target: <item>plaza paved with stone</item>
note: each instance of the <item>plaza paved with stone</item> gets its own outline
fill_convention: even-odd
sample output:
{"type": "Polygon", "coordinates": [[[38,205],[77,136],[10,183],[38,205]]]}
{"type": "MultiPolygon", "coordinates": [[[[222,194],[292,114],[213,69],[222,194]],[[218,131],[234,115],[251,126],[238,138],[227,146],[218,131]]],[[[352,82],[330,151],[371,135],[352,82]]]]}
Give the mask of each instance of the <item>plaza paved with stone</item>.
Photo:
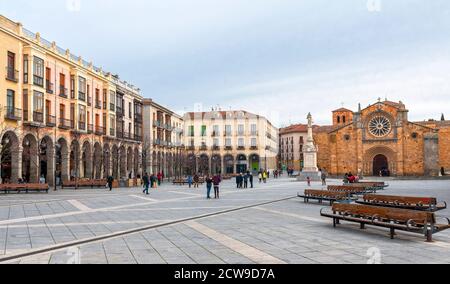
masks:
{"type": "MultiPolygon", "coordinates": [[[[131,189],[118,189],[110,192],[105,189],[62,190],[45,194],[0,195],[0,259],[42,249],[49,249],[49,251],[9,260],[3,263],[157,263],[184,264],[227,263],[231,264],[274,263],[366,263],[379,252],[377,259],[384,263],[450,263],[450,231],[435,234],[435,243],[426,243],[424,236],[399,232],[395,240],[390,240],[387,229],[369,227],[363,231],[359,230],[359,225],[345,223],[334,230],[331,220],[320,217],[320,209],[327,206],[312,203],[306,204],[294,196],[306,188],[306,184],[284,178],[264,184],[256,184],[255,189],[237,190],[233,181],[223,182],[221,200],[206,200],[205,188],[195,189],[167,184],[151,192],[149,196],[143,195],[139,188],[131,189]],[[194,219],[150,229],[144,228],[192,217],[194,219]],[[202,218],[196,217],[217,212],[220,213],[202,218]],[[144,229],[133,233],[126,231],[138,228],[144,229]],[[58,245],[64,245],[61,249],[53,249],[58,245]],[[83,244],[70,245],[80,240],[83,244]],[[121,233],[118,237],[110,234],[121,233]]],[[[398,181],[390,180],[387,194],[396,194],[418,196],[434,196],[441,200],[450,201],[450,180],[422,181],[398,181]]],[[[437,216],[450,217],[450,210],[439,211],[437,216]]],[[[320,184],[314,184],[312,188],[321,188],[320,184]]],[[[340,184],[335,179],[329,184],[340,184]]]]}

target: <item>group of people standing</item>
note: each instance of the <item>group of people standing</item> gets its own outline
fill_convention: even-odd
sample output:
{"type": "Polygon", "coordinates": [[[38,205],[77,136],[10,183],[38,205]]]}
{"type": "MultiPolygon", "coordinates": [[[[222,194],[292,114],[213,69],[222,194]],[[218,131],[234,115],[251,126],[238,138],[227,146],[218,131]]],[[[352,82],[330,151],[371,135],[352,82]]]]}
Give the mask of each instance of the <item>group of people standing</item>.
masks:
{"type": "Polygon", "coordinates": [[[236,176],[236,180],[237,188],[240,189],[247,189],[249,186],[250,183],[250,188],[254,188],[253,177],[253,176],[249,171],[245,174],[241,173],[240,174],[236,176]]]}
{"type": "Polygon", "coordinates": [[[143,193],[149,194],[149,188],[156,188],[162,184],[164,179],[164,174],[165,173],[161,172],[156,175],[154,174],[149,175],[148,173],[145,173],[142,179],[143,187],[144,188],[143,193]]]}

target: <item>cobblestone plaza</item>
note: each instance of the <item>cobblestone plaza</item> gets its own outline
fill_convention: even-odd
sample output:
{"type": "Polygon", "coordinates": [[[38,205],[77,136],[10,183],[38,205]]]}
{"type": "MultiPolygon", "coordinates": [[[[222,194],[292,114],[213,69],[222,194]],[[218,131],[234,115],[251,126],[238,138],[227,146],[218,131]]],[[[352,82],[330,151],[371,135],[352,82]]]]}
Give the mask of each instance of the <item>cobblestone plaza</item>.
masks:
{"type": "MultiPolygon", "coordinates": [[[[119,189],[110,193],[103,190],[67,190],[38,195],[0,195],[0,261],[8,263],[82,263],[209,264],[270,264],[286,263],[290,264],[323,263],[450,263],[449,231],[436,234],[433,243],[426,243],[421,236],[402,232],[398,233],[395,240],[390,240],[388,230],[370,227],[361,232],[358,225],[346,223],[333,230],[332,221],[321,217],[319,211],[325,205],[306,204],[295,196],[307,186],[303,183],[284,178],[276,180],[270,180],[268,184],[256,184],[255,189],[239,190],[231,181],[223,183],[222,200],[206,200],[204,188],[194,189],[166,184],[150,193],[149,197],[141,195],[140,189],[119,189]],[[26,258],[23,253],[31,253],[26,258]]],[[[388,194],[437,196],[440,201],[450,201],[449,180],[411,181],[399,181],[389,180],[388,194]]],[[[438,216],[449,217],[449,209],[439,212],[438,216]]],[[[319,184],[313,184],[313,188],[320,188],[319,184]]],[[[329,182],[338,185],[339,180],[329,182]]]]}

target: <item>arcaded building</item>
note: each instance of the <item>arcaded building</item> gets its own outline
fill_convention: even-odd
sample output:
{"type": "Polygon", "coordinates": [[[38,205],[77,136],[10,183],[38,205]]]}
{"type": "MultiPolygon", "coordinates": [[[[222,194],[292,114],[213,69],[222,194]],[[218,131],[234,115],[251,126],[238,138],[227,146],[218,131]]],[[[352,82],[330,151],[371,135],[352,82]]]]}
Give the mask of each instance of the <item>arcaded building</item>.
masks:
{"type": "Polygon", "coordinates": [[[262,169],[274,169],[277,167],[278,145],[278,129],[272,125],[270,121],[264,117],[241,110],[231,111],[223,111],[218,110],[209,112],[191,112],[184,115],[184,141],[186,157],[186,173],[216,174],[220,173],[226,175],[242,173],[249,171],[255,173],[262,169]]]}
{"type": "Polygon", "coordinates": [[[447,172],[450,167],[450,121],[446,121],[443,115],[440,121],[429,120],[431,121],[413,122],[408,119],[408,110],[402,102],[394,102],[380,100],[364,109],[360,107],[356,112],[343,108],[333,112],[332,125],[314,128],[314,138],[318,148],[318,167],[326,169],[331,175],[343,175],[349,172],[362,174],[366,176],[377,176],[381,173],[396,176],[436,176],[443,167],[447,172]]]}
{"type": "Polygon", "coordinates": [[[57,45],[26,29],[20,24],[0,16],[0,147],[1,166],[0,171],[1,182],[17,182],[21,177],[29,182],[37,182],[41,176],[52,186],[55,181],[62,181],[77,178],[100,179],[112,175],[117,179],[125,179],[134,178],[141,174],[142,114],[142,97],[139,89],[108,73],[57,45]]]}

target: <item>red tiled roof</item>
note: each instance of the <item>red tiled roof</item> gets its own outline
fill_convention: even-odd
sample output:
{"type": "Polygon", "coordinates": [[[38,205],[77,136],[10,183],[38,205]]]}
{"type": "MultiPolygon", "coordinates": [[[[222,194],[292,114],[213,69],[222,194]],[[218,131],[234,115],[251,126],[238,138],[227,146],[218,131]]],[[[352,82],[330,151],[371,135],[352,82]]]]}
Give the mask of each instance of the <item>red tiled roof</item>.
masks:
{"type": "Polygon", "coordinates": [[[353,111],[346,108],[342,108],[338,109],[333,111],[334,112],[353,112],[353,111]]]}
{"type": "Polygon", "coordinates": [[[297,125],[292,125],[285,128],[280,129],[280,134],[296,133],[301,132],[299,133],[304,133],[308,131],[308,125],[304,124],[295,124],[297,125]]]}

